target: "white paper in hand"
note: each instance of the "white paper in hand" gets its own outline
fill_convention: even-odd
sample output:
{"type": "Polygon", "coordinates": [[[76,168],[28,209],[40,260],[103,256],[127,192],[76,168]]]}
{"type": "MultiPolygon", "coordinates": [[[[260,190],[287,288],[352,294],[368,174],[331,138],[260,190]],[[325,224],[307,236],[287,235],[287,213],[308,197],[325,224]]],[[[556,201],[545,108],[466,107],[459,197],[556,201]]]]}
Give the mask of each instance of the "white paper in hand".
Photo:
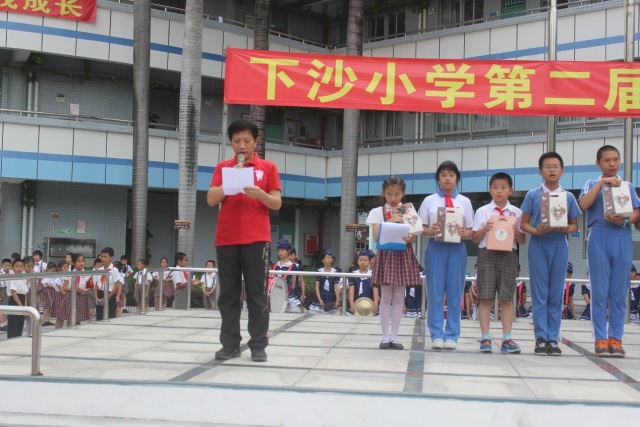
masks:
{"type": "Polygon", "coordinates": [[[392,223],[386,222],[381,224],[379,233],[378,244],[378,249],[393,250],[404,251],[406,248],[406,243],[402,238],[409,235],[410,227],[408,224],[392,223]]]}
{"type": "Polygon", "coordinates": [[[254,167],[242,168],[234,168],[226,167],[222,169],[222,185],[223,191],[226,196],[235,195],[240,193],[244,193],[244,187],[250,186],[254,186],[254,167]]]}

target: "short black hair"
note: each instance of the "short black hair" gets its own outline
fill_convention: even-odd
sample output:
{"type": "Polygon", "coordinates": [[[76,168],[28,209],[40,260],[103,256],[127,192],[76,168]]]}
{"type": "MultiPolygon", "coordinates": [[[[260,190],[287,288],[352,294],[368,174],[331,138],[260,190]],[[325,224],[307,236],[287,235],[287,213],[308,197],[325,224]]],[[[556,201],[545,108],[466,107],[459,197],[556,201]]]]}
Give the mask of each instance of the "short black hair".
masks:
{"type": "Polygon", "coordinates": [[[100,252],[100,254],[104,254],[103,253],[107,254],[111,257],[113,257],[115,252],[114,252],[113,248],[109,247],[104,247],[100,252]]]}
{"type": "Polygon", "coordinates": [[[564,167],[564,163],[562,157],[556,152],[546,152],[548,153],[543,153],[540,157],[538,162],[539,164],[539,169],[542,170],[543,168],[543,164],[544,160],[551,158],[555,158],[559,160],[561,165],[562,170],[564,167]]]}
{"type": "Polygon", "coordinates": [[[15,260],[16,259],[21,259],[21,255],[19,253],[16,252],[12,253],[11,258],[11,259],[15,260]]]}
{"type": "Polygon", "coordinates": [[[3,258],[5,259],[2,259],[2,264],[8,263],[12,263],[11,259],[7,258],[3,258]]]}
{"type": "Polygon", "coordinates": [[[125,258],[128,262],[129,258],[128,255],[125,254],[120,257],[120,261],[125,260],[125,258]]]}
{"type": "Polygon", "coordinates": [[[454,162],[450,161],[443,161],[438,167],[435,174],[435,178],[436,182],[438,182],[440,173],[444,171],[450,171],[455,173],[457,177],[457,179],[456,183],[459,183],[461,176],[461,174],[457,166],[454,162]]]}
{"type": "Polygon", "coordinates": [[[79,253],[76,253],[72,255],[72,263],[75,264],[80,258],[84,259],[84,257],[83,255],[79,253]]]}
{"type": "Polygon", "coordinates": [[[182,252],[177,252],[175,253],[174,262],[174,266],[177,266],[178,262],[179,261],[185,258],[186,258],[186,254],[182,252]]]}
{"type": "Polygon", "coordinates": [[[34,252],[33,250],[32,256],[36,256],[37,254],[42,260],[43,256],[43,252],[40,250],[35,250],[34,252]]]}
{"type": "Polygon", "coordinates": [[[502,172],[498,172],[493,175],[490,179],[490,188],[491,186],[495,180],[506,180],[510,188],[513,188],[513,182],[511,177],[509,174],[502,172]]]}
{"type": "Polygon", "coordinates": [[[57,267],[59,268],[57,269],[61,269],[64,265],[67,265],[66,261],[64,260],[60,261],[59,260],[57,267]]]}
{"type": "Polygon", "coordinates": [[[619,150],[615,147],[611,145],[604,145],[598,149],[596,156],[597,161],[600,161],[604,152],[609,151],[613,151],[617,152],[618,156],[620,156],[620,154],[619,150]]]}
{"type": "Polygon", "coordinates": [[[259,133],[258,127],[254,122],[247,120],[243,119],[239,119],[231,123],[228,127],[227,131],[229,140],[232,140],[233,135],[239,132],[246,131],[250,131],[254,138],[254,139],[258,139],[259,133]]]}
{"type": "Polygon", "coordinates": [[[24,264],[33,263],[35,263],[35,261],[32,256],[27,256],[22,259],[22,260],[24,264]]]}
{"type": "Polygon", "coordinates": [[[148,265],[148,261],[146,259],[142,258],[137,261],[139,264],[140,262],[144,264],[145,266],[148,265]]]}
{"type": "Polygon", "coordinates": [[[102,261],[99,257],[95,259],[93,263],[94,267],[97,264],[102,264],[102,261]]]}
{"type": "Polygon", "coordinates": [[[213,260],[207,260],[205,264],[205,265],[211,262],[215,268],[216,266],[216,262],[213,260]]]}
{"type": "Polygon", "coordinates": [[[16,260],[15,258],[12,264],[12,266],[14,266],[18,263],[20,263],[24,265],[24,261],[20,258],[16,258],[16,260]]]}

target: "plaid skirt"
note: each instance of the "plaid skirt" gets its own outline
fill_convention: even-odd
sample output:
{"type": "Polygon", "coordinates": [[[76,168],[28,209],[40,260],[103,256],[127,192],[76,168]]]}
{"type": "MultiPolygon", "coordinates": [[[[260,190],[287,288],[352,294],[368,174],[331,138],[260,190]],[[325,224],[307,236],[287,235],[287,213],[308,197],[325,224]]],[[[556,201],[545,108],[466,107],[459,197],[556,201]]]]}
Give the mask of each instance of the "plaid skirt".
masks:
{"type": "Polygon", "coordinates": [[[70,317],[71,307],[71,296],[69,292],[64,295],[57,293],[54,304],[54,309],[52,315],[54,317],[57,319],[66,320],[68,321],[70,317]]]}
{"type": "Polygon", "coordinates": [[[420,286],[422,283],[420,276],[419,266],[411,245],[407,244],[405,251],[379,250],[377,256],[372,275],[372,286],[390,285],[408,287],[420,286]]]}
{"type": "Polygon", "coordinates": [[[185,287],[180,289],[176,289],[175,296],[175,309],[187,309],[188,293],[188,289],[189,288],[185,287]]]}
{"type": "Polygon", "coordinates": [[[43,307],[46,309],[53,309],[56,294],[55,289],[47,287],[43,289],[42,299],[43,307]]]}
{"type": "Polygon", "coordinates": [[[8,287],[0,287],[0,305],[9,305],[9,300],[10,296],[7,293],[7,291],[8,287]]]}
{"type": "MultiPolygon", "coordinates": [[[[165,299],[174,295],[173,283],[169,282],[164,282],[163,280],[163,299],[165,299]]],[[[155,292],[154,293],[154,297],[159,297],[159,286],[156,286],[155,292]]]]}
{"type": "MultiPolygon", "coordinates": [[[[71,317],[71,293],[68,293],[63,296],[61,294],[60,301],[60,305],[55,318],[66,321],[69,321],[71,317]]],[[[87,321],[89,318],[89,309],[86,297],[82,294],[77,294],[76,317],[76,324],[78,324],[82,321],[87,321]]]]}
{"type": "Polygon", "coordinates": [[[53,303],[51,307],[51,317],[57,318],[61,315],[60,311],[63,298],[63,297],[60,292],[55,292],[55,295],[53,303]]]}

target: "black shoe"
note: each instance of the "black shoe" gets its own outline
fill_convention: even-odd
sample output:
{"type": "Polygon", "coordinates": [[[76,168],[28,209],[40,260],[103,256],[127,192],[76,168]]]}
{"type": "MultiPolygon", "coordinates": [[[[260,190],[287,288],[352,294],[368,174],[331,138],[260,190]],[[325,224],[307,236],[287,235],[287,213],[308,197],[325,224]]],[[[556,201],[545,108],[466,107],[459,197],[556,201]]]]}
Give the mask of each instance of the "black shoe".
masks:
{"type": "Polygon", "coordinates": [[[218,360],[228,360],[232,358],[236,358],[241,356],[240,348],[236,348],[224,347],[223,348],[216,352],[215,355],[215,359],[218,360]]]}
{"type": "Polygon", "coordinates": [[[534,354],[539,355],[549,355],[549,349],[548,351],[547,341],[543,339],[537,339],[535,344],[534,353],[534,354]]]}
{"type": "Polygon", "coordinates": [[[391,343],[388,341],[384,341],[380,343],[379,346],[380,349],[390,349],[391,347],[391,343]]]}
{"type": "Polygon", "coordinates": [[[252,361],[257,362],[266,362],[267,360],[267,354],[265,350],[263,349],[252,349],[251,352],[251,357],[252,361]]]}
{"type": "Polygon", "coordinates": [[[124,308],[122,311],[122,313],[129,313],[128,309],[124,308]]]}
{"type": "Polygon", "coordinates": [[[562,354],[562,350],[559,347],[557,341],[553,341],[549,340],[547,342],[547,347],[548,355],[558,356],[562,354]]]}
{"type": "Polygon", "coordinates": [[[392,349],[399,350],[403,350],[404,348],[404,347],[400,342],[396,341],[392,341],[390,344],[390,346],[392,349]]]}
{"type": "Polygon", "coordinates": [[[0,331],[7,331],[8,327],[7,325],[4,325],[0,326],[0,331]]]}

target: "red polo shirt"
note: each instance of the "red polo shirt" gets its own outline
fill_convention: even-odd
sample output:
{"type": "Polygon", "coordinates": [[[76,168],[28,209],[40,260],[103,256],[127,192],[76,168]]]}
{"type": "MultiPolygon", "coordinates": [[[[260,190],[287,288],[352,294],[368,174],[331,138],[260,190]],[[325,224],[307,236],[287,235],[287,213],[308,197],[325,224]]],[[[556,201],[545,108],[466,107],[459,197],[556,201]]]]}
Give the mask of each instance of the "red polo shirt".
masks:
{"type": "MultiPolygon", "coordinates": [[[[267,242],[271,242],[271,233],[269,211],[267,207],[258,200],[249,198],[246,194],[239,194],[225,197],[222,202],[218,217],[215,246],[223,246],[267,242]]],[[[273,162],[262,159],[261,160],[255,152],[250,161],[245,162],[245,167],[254,167],[254,184],[267,193],[276,190],[281,191],[280,177],[276,166],[273,162]]],[[[220,187],[222,183],[222,167],[234,167],[237,163],[237,155],[233,159],[220,162],[214,170],[210,187],[220,187]]]]}

